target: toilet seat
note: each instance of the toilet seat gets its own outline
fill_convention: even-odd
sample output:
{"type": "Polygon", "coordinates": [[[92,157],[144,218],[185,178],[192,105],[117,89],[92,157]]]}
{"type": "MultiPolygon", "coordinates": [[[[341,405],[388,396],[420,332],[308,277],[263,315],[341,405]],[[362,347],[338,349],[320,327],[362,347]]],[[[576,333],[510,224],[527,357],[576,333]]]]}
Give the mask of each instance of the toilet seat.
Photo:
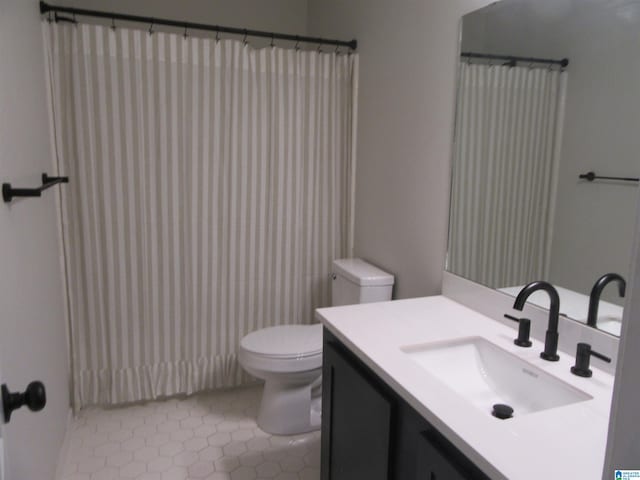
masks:
{"type": "Polygon", "coordinates": [[[322,364],[322,324],[313,325],[286,325],[271,327],[255,331],[247,335],[241,340],[239,352],[241,363],[250,370],[258,370],[274,372],[301,372],[320,368],[322,364]]]}

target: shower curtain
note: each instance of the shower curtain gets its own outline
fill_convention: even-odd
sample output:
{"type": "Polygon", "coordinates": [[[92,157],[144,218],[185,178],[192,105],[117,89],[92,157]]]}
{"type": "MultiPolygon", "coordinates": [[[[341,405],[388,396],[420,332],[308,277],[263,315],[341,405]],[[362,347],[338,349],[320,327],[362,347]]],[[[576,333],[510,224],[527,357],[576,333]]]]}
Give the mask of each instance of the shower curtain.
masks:
{"type": "Polygon", "coordinates": [[[544,68],[516,67],[461,63],[459,69],[454,156],[452,176],[451,211],[447,267],[449,271],[494,288],[521,285],[534,279],[545,279],[549,268],[556,185],[561,142],[566,83],[566,72],[544,68]]]}
{"type": "Polygon", "coordinates": [[[70,176],[70,184],[59,195],[70,336],[74,409],[93,404],[118,404],[241,384],[246,378],[237,362],[237,346],[242,336],[258,328],[287,323],[311,323],[314,308],[329,305],[331,260],[351,254],[351,237],[358,55],[301,51],[272,47],[256,50],[240,41],[203,38],[117,27],[43,23],[56,166],[59,174],[70,176]]]}

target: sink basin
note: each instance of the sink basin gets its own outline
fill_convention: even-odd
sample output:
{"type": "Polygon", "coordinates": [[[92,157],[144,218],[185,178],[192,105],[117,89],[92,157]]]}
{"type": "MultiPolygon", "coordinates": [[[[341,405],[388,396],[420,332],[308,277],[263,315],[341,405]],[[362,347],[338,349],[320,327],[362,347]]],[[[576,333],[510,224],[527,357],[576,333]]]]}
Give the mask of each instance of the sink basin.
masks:
{"type": "Polygon", "coordinates": [[[597,327],[598,329],[617,336],[621,335],[622,320],[620,317],[612,316],[599,316],[597,322],[597,327]]]}
{"type": "Polygon", "coordinates": [[[513,418],[535,412],[591,399],[592,397],[527,362],[481,337],[469,337],[453,341],[400,347],[429,374],[479,409],[490,415],[495,404],[504,404],[513,408],[513,418]]]}

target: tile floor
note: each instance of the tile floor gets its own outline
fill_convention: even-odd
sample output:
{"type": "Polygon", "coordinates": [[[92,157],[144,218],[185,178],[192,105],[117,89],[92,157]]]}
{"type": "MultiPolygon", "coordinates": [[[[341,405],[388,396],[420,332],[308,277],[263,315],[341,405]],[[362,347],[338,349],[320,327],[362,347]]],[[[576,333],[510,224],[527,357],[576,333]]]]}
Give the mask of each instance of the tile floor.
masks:
{"type": "Polygon", "coordinates": [[[197,395],[183,399],[174,399],[115,409],[84,409],[75,420],[70,433],[69,449],[63,470],[63,480],[110,480],[125,479],[148,480],[182,480],[186,479],[237,480],[269,479],[280,480],[319,480],[320,436],[319,431],[301,435],[285,437],[272,436],[263,432],[256,426],[255,417],[262,387],[251,387],[197,395]]]}

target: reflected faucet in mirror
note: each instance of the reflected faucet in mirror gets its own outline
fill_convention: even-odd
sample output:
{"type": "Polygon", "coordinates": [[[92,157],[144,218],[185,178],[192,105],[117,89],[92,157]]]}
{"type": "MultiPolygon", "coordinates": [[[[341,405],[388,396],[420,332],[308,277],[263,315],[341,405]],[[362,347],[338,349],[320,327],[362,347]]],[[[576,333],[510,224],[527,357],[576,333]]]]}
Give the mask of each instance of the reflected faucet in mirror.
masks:
{"type": "Polygon", "coordinates": [[[602,292],[605,287],[611,282],[616,282],[618,286],[618,290],[620,297],[624,297],[626,289],[626,282],[621,275],[614,273],[607,273],[599,278],[595,283],[590,294],[587,321],[587,325],[597,329],[597,323],[598,309],[602,292]]]}
{"type": "Polygon", "coordinates": [[[513,308],[517,310],[522,311],[529,296],[535,292],[541,290],[547,292],[550,298],[549,319],[547,330],[545,336],[545,344],[544,351],[540,353],[541,358],[550,361],[559,361],[559,355],[557,354],[558,340],[559,335],[558,331],[560,300],[557,290],[549,283],[545,281],[534,281],[524,286],[517,296],[514,303],[513,308]]]}

